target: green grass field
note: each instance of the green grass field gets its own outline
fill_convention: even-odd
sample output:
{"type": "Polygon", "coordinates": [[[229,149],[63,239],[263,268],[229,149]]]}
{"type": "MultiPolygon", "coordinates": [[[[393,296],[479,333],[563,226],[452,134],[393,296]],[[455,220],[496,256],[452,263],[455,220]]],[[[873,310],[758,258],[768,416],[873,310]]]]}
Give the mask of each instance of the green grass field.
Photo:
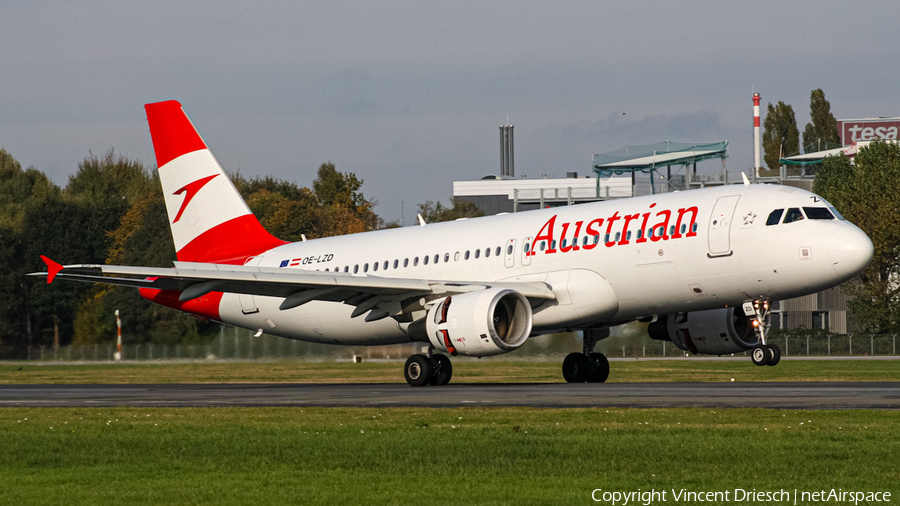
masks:
{"type": "Polygon", "coordinates": [[[593,489],[614,491],[687,489],[697,491],[744,490],[775,491],[782,489],[888,491],[900,498],[899,441],[900,419],[895,412],[665,409],[642,410],[602,409],[349,409],[234,408],[186,409],[40,409],[0,408],[0,504],[166,504],[590,504],[593,489]]]}
{"type": "MultiPolygon", "coordinates": [[[[359,364],[344,362],[309,362],[285,360],[274,362],[118,363],[66,364],[19,362],[0,362],[0,384],[52,383],[214,383],[247,382],[350,383],[403,383],[402,362],[366,362],[359,364]]],[[[670,360],[635,360],[611,362],[610,382],[727,382],[732,378],[739,382],[762,381],[900,381],[900,360],[783,360],[777,367],[760,367],[752,365],[749,360],[703,361],[674,359],[670,360]]],[[[454,361],[453,383],[542,382],[562,382],[561,363],[557,361],[538,361],[516,362],[500,360],[458,360],[454,361]]]]}

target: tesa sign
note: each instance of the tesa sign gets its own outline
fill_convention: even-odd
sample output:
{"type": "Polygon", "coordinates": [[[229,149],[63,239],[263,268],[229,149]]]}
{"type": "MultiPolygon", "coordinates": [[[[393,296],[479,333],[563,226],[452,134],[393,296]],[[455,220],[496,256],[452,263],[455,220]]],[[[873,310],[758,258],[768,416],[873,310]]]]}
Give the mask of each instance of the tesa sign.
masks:
{"type": "Polygon", "coordinates": [[[846,119],[837,121],[837,127],[841,134],[842,144],[847,145],[861,141],[886,140],[898,140],[900,129],[900,118],[893,118],[846,119]]]}

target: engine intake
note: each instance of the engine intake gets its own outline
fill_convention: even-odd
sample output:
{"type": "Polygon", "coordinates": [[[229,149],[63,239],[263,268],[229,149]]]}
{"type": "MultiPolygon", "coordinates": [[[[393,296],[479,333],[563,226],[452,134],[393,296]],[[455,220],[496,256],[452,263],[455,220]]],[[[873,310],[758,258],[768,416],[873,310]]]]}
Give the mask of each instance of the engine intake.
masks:
{"type": "Polygon", "coordinates": [[[752,324],[753,320],[745,315],[739,308],[730,307],[726,308],[667,315],[650,324],[648,331],[651,338],[657,340],[670,341],[683,350],[696,354],[720,355],[745,351],[758,344],[758,337],[752,324]]]}
{"type": "Polygon", "coordinates": [[[432,306],[425,318],[425,328],[428,340],[436,349],[453,355],[474,356],[478,357],[496,355],[512,351],[523,345],[532,331],[533,315],[531,306],[526,297],[511,289],[491,288],[485,290],[446,297],[432,306]]]}

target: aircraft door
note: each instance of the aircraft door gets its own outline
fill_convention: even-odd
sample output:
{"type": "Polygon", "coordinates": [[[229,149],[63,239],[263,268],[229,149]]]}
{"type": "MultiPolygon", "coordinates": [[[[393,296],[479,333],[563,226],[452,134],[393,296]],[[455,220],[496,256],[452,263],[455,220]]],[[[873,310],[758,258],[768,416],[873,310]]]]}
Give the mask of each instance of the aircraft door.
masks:
{"type": "Polygon", "coordinates": [[[710,218],[708,233],[709,257],[731,256],[732,252],[730,246],[730,229],[736,206],[741,196],[728,196],[721,197],[717,200],[710,218]]]}
{"type": "Polygon", "coordinates": [[[516,239],[509,239],[505,247],[505,265],[507,268],[511,268],[515,266],[516,243],[516,239]]]}
{"type": "Polygon", "coordinates": [[[533,241],[533,237],[528,237],[524,238],[523,245],[524,243],[521,259],[521,263],[524,267],[530,265],[531,261],[531,256],[529,256],[530,251],[532,247],[534,247],[533,241]]]}
{"type": "MultiPolygon", "coordinates": [[[[247,315],[257,313],[259,312],[253,294],[239,294],[239,299],[243,314],[247,315]]],[[[262,259],[262,257],[249,257],[244,264],[246,266],[258,266],[262,259]]]]}

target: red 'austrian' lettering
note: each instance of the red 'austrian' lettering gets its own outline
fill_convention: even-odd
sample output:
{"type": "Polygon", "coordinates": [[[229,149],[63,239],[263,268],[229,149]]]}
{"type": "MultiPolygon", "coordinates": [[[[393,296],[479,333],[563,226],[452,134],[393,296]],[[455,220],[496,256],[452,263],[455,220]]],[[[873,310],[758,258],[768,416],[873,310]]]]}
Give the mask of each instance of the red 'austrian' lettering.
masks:
{"type": "MultiPolygon", "coordinates": [[[[622,216],[616,211],[608,218],[596,218],[588,222],[585,228],[586,240],[579,246],[583,221],[574,222],[574,234],[572,238],[567,237],[572,224],[568,222],[561,224],[559,249],[556,245],[556,222],[559,215],[554,215],[546,221],[535,237],[526,256],[535,256],[540,250],[546,254],[564,253],[581,249],[592,250],[600,243],[601,225],[606,224],[605,236],[603,242],[606,247],[630,245],[632,234],[636,236],[635,243],[656,242],[698,236],[695,229],[699,210],[697,206],[681,208],[676,211],[664,209],[655,213],[652,211],[622,216]],[[657,222],[648,226],[652,218],[657,222]],[[640,227],[634,226],[640,222],[640,227]],[[674,219],[675,225],[670,224],[674,219]]],[[[653,209],[657,203],[653,203],[648,208],[653,209]]]]}

